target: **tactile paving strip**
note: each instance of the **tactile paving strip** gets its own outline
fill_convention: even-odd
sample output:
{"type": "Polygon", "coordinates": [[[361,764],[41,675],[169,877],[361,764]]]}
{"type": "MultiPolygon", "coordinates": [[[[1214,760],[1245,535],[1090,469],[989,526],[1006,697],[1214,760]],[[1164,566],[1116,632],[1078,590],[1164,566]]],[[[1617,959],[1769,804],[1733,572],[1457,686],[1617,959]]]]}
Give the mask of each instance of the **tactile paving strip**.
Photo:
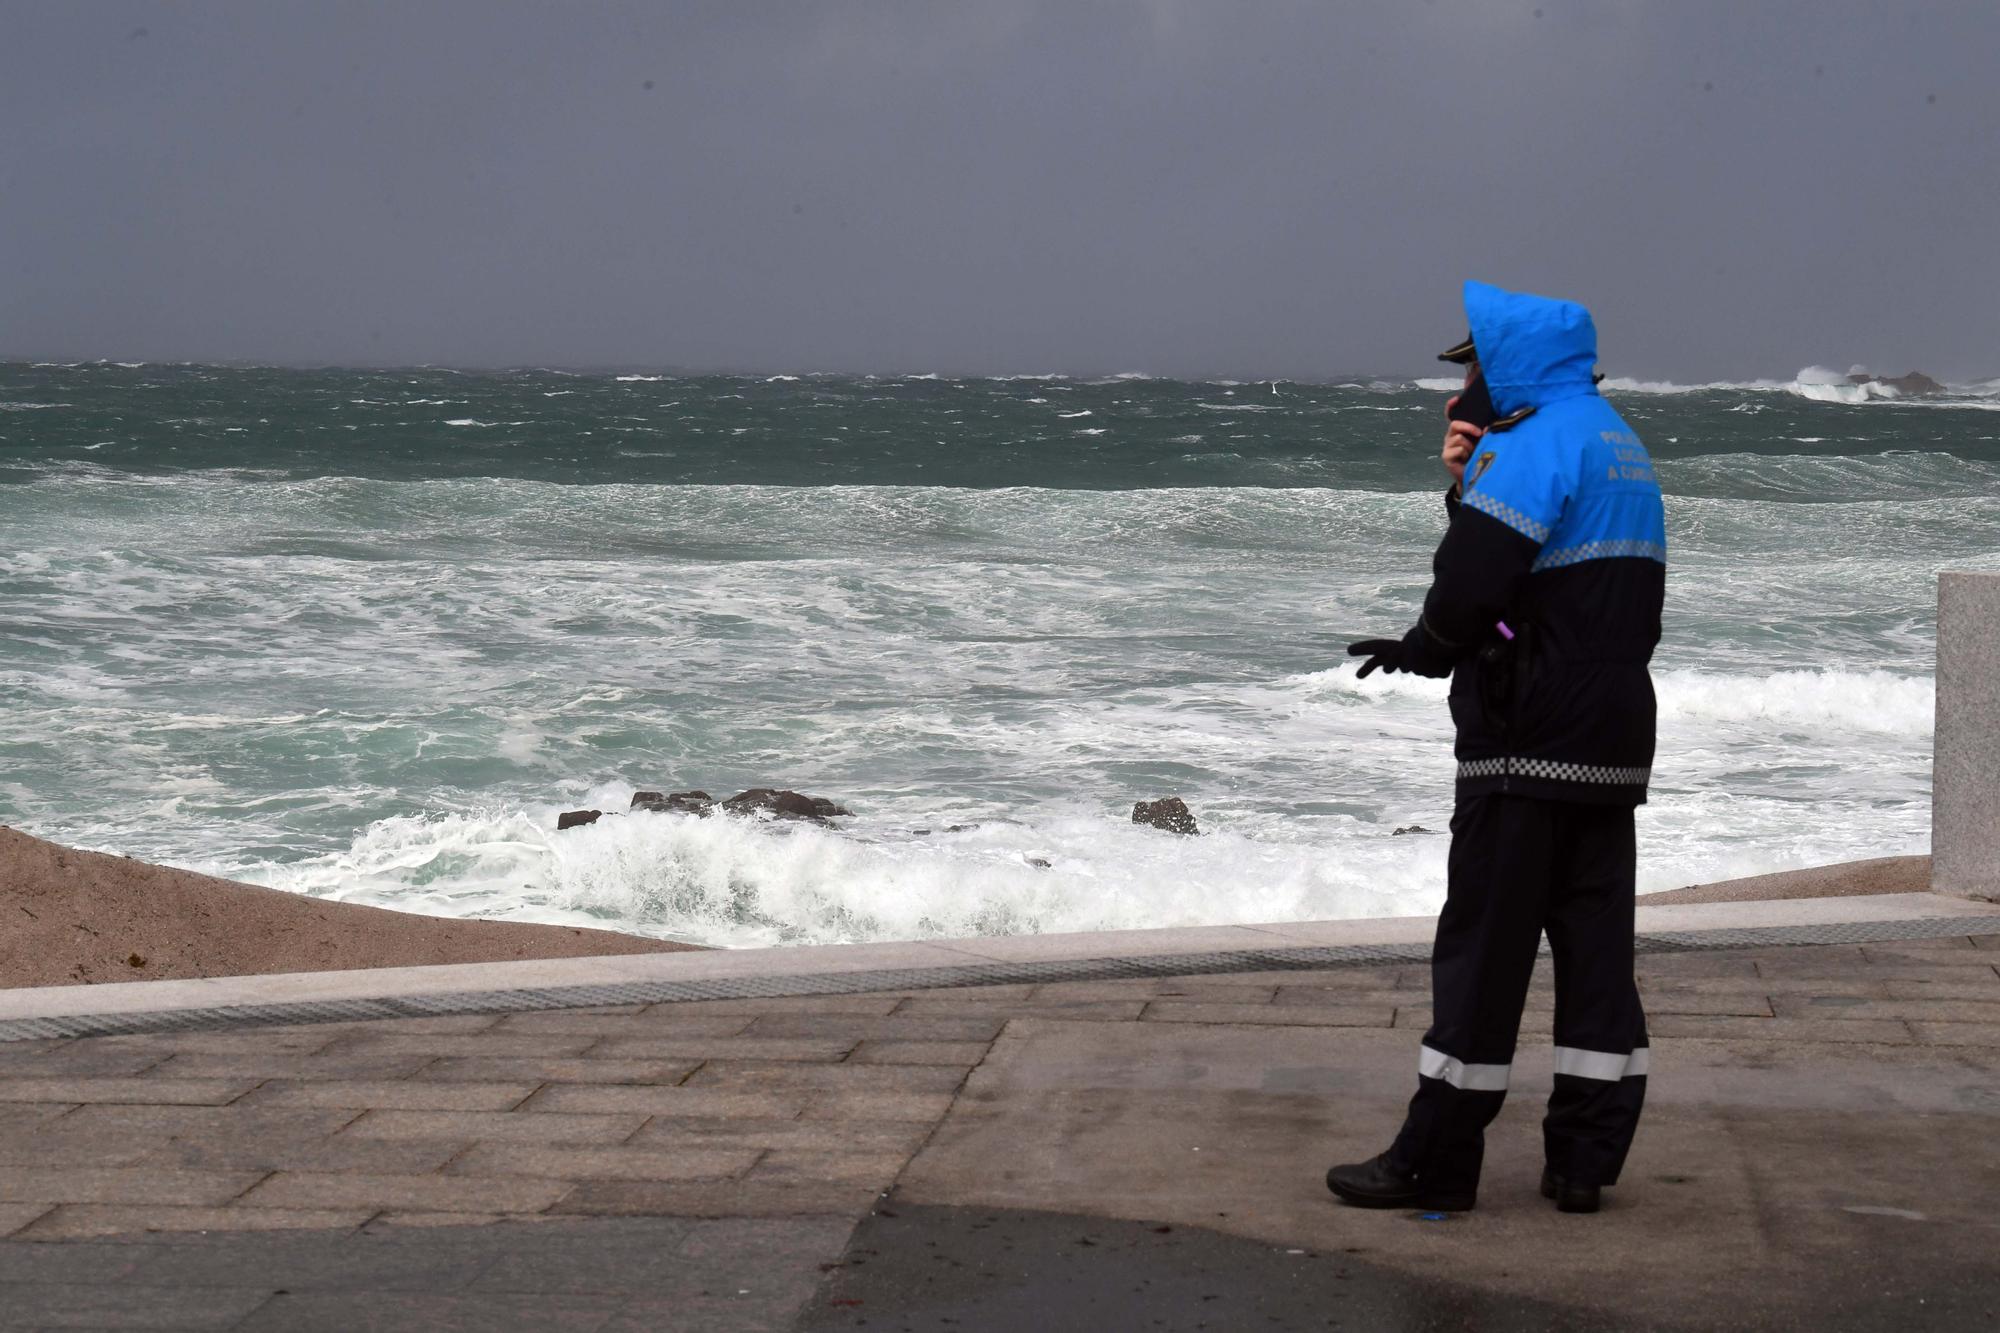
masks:
{"type": "MultiPolygon", "coordinates": [[[[802,997],[887,991],[1357,967],[1428,961],[1429,944],[1294,947],[1036,962],[1002,962],[916,969],[886,969],[814,975],[787,975],[440,993],[432,995],[279,1003],[0,1021],[0,1041],[185,1031],[261,1025],[284,1025],[726,999],[802,997]]],[[[2000,914],[1890,921],[1642,933],[1636,937],[1637,952],[1647,954],[1818,944],[1848,944],[2000,934],[2000,914]]]]}

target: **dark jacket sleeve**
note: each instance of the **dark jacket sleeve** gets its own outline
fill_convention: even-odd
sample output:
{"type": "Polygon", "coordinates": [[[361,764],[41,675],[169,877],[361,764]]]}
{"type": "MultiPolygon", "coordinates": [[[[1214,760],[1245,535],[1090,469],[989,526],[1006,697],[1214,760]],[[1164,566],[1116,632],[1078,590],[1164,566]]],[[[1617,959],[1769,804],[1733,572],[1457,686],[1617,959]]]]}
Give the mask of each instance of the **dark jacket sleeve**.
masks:
{"type": "Polygon", "coordinates": [[[1541,548],[1537,542],[1478,509],[1455,503],[1455,497],[1448,497],[1451,521],[1433,559],[1434,578],[1418,622],[1404,637],[1404,658],[1410,669],[1425,675],[1444,676],[1485,641],[1512,605],[1541,548]]]}

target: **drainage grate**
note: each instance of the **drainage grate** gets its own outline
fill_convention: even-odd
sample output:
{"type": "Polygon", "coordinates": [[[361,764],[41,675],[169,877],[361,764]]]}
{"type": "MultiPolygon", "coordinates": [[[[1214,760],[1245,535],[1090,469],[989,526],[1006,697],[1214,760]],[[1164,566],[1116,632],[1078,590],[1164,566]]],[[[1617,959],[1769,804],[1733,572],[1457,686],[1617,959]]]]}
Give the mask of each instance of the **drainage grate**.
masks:
{"type": "MultiPolygon", "coordinates": [[[[287,1025],[725,999],[802,997],[886,991],[1361,967],[1428,961],[1428,944],[1299,947],[1036,962],[1003,962],[917,969],[886,969],[822,975],[791,975],[456,992],[416,996],[258,1004],[150,1012],[0,1020],[0,1041],[190,1031],[274,1024],[287,1025]]],[[[1798,945],[1848,944],[2000,934],[2000,914],[1913,920],[1644,933],[1635,938],[1638,953],[1648,954],[1798,945]]]]}

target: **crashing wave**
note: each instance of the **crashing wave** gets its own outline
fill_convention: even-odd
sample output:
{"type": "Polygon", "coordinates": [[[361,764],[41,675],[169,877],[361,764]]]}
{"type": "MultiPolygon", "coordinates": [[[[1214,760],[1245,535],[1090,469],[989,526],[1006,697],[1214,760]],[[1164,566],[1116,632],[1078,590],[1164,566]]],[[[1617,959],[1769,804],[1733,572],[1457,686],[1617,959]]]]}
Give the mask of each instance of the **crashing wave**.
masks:
{"type": "Polygon", "coordinates": [[[1749,675],[1670,669],[1653,673],[1662,724],[1750,726],[1821,735],[1828,732],[1925,738],[1932,734],[1936,690],[1931,677],[1903,675],[1881,670],[1795,670],[1749,675]]]}
{"type": "Polygon", "coordinates": [[[1174,838],[1091,811],[1047,812],[1033,823],[1004,820],[916,839],[905,829],[832,831],[726,816],[644,815],[609,819],[557,834],[549,810],[384,818],[362,830],[344,852],[286,865],[208,867],[292,892],[430,913],[600,926],[724,946],[1035,933],[1398,914],[1425,910],[1433,885],[1442,880],[1444,849],[1440,840],[1367,838],[1334,859],[1313,843],[1268,841],[1221,829],[1197,839],[1174,838]]]}
{"type": "MultiPolygon", "coordinates": [[[[1839,372],[1820,366],[1808,366],[1788,380],[1766,379],[1688,383],[1611,376],[1601,384],[1608,394],[1679,395],[1707,393],[1781,393],[1818,402],[1847,405],[1896,402],[1910,404],[1920,401],[1902,393],[1895,385],[1880,380],[1854,381],[1861,371],[1839,372]]],[[[2000,406],[2000,380],[1968,385],[1946,386],[1944,395],[1922,398],[1924,405],[1977,406],[2000,406]]],[[[1416,381],[1421,388],[1430,382],[1416,381]]]]}

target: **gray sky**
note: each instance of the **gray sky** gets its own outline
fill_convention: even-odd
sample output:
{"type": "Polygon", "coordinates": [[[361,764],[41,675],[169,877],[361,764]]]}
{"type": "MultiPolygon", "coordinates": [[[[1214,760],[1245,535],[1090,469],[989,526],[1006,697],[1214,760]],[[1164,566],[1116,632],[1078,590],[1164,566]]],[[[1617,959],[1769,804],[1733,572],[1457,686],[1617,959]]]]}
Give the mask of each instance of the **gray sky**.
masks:
{"type": "Polygon", "coordinates": [[[151,4],[0,0],[0,355],[24,357],[982,372],[1103,371],[1315,377],[1367,371],[1435,373],[1430,354],[1462,332],[1457,283],[1466,275],[1585,300],[1597,313],[1607,371],[1648,378],[1787,376],[1807,363],[2000,376],[2000,7],[1812,0],[1204,0],[859,0],[521,4],[435,0],[151,4]]]}

